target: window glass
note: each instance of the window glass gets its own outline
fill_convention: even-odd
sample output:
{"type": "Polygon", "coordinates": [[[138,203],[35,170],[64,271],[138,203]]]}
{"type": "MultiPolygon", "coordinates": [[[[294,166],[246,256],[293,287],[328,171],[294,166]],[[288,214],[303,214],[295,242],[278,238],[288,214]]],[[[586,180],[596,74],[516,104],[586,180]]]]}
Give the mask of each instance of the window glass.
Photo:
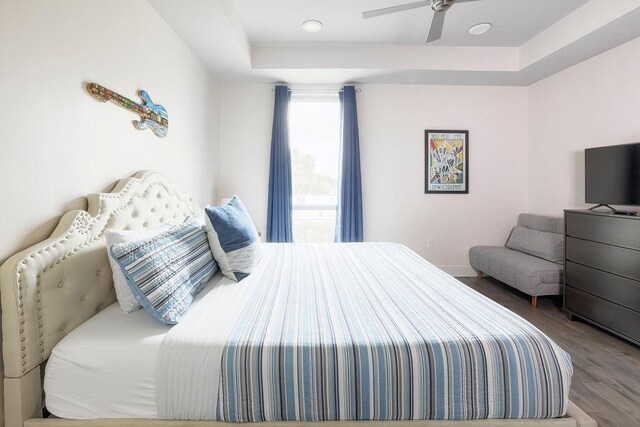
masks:
{"type": "Polygon", "coordinates": [[[337,96],[335,100],[309,101],[291,101],[289,110],[290,140],[292,164],[293,196],[293,233],[295,242],[333,242],[335,235],[339,149],[340,106],[337,96]]]}

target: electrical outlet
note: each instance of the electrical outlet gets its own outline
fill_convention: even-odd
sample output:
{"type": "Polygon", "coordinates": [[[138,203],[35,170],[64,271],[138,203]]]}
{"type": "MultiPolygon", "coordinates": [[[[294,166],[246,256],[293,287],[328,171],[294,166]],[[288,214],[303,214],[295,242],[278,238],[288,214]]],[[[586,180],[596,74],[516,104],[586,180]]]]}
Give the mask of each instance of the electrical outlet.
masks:
{"type": "Polygon", "coordinates": [[[427,244],[427,245],[429,249],[433,249],[435,247],[434,244],[434,240],[432,239],[428,239],[427,244]]]}

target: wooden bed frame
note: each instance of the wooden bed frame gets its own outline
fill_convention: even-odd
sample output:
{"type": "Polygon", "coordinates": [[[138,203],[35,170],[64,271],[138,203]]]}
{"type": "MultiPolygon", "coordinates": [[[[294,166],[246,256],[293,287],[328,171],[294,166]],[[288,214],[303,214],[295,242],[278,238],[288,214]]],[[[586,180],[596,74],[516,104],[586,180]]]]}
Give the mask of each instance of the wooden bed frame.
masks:
{"type": "MultiPolygon", "coordinates": [[[[181,193],[160,173],[153,171],[143,171],[130,178],[122,179],[110,193],[92,194],[88,196],[88,209],[68,212],[62,218],[50,238],[9,258],[0,269],[0,289],[2,313],[5,406],[5,423],[6,427],[39,426],[51,427],[64,426],[116,426],[120,427],[149,426],[186,426],[229,427],[228,423],[208,422],[124,419],[70,420],[43,417],[43,401],[42,378],[45,364],[54,346],[68,333],[116,300],[104,239],[105,229],[138,229],[156,227],[164,223],[179,221],[189,216],[201,214],[201,210],[191,198],[181,193]]],[[[517,426],[568,426],[592,427],[598,424],[570,401],[566,417],[546,420],[409,421],[367,422],[381,427],[422,426],[444,427],[453,426],[517,426]]],[[[290,427],[295,424],[310,427],[323,423],[298,422],[263,422],[264,427],[290,427]]],[[[345,427],[360,426],[365,422],[331,422],[332,427],[345,427]]]]}

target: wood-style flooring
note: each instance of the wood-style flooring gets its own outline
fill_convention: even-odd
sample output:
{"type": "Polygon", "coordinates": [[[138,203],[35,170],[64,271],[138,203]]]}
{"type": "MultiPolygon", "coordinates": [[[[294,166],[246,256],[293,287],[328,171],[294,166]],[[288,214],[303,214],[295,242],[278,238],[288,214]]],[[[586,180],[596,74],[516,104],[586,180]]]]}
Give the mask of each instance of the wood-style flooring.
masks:
{"type": "Polygon", "coordinates": [[[559,297],[538,297],[538,309],[532,309],[529,297],[491,278],[459,278],[462,282],[523,317],[540,329],[571,355],[574,369],[570,395],[570,399],[598,422],[599,426],[629,427],[640,426],[640,348],[596,327],[581,321],[570,321],[561,309],[561,301],[559,297]]]}

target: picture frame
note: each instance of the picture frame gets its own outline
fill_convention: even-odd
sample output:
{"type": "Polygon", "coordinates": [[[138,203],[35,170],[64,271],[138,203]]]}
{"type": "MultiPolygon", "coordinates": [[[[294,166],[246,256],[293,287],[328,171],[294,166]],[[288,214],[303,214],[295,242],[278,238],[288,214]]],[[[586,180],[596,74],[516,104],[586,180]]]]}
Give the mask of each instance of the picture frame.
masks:
{"type": "Polygon", "coordinates": [[[425,194],[469,194],[469,130],[425,130],[425,194]]]}

